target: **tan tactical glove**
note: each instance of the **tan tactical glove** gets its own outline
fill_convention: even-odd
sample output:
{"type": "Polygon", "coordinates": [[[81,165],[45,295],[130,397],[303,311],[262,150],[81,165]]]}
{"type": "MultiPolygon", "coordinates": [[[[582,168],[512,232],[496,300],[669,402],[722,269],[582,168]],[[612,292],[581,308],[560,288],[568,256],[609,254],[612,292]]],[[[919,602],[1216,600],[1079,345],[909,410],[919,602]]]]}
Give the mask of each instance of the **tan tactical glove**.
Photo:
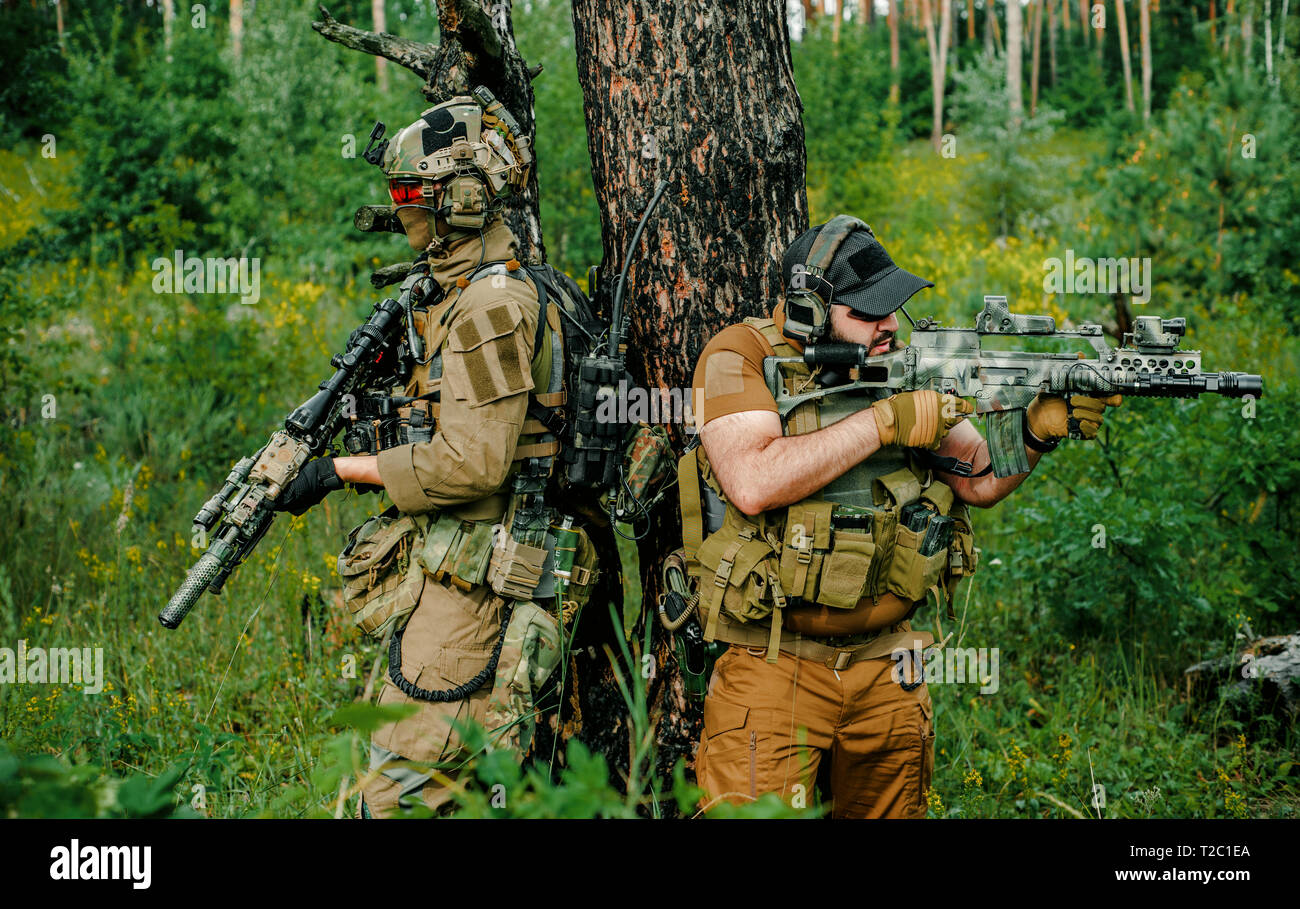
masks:
{"type": "Polygon", "coordinates": [[[1027,409],[1026,417],[1029,430],[1042,442],[1053,442],[1069,436],[1069,418],[1076,419],[1084,438],[1089,440],[1095,438],[1103,422],[1105,407],[1119,407],[1123,396],[1115,395],[1103,398],[1075,395],[1068,398],[1058,395],[1040,392],[1027,409]]]}
{"type": "Polygon", "coordinates": [[[876,402],[872,406],[882,446],[897,445],[904,447],[937,449],[949,430],[974,410],[973,404],[951,394],[941,395],[929,389],[897,394],[876,402]]]}

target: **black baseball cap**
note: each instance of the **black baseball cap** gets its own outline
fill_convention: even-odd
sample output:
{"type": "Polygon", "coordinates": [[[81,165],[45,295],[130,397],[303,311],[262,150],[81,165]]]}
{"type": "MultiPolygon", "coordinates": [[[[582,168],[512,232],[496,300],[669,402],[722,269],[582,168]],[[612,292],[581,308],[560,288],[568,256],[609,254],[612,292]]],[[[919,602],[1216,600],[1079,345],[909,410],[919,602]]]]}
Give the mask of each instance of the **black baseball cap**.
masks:
{"type": "MultiPolygon", "coordinates": [[[[884,318],[901,307],[917,292],[936,285],[897,266],[870,230],[858,228],[851,231],[844,240],[822,278],[830,287],[830,304],[841,304],[872,318],[884,318]]],[[[783,258],[783,274],[787,290],[793,289],[792,281],[795,267],[804,265],[823,224],[809,229],[793,242],[783,258]]],[[[808,286],[817,291],[819,282],[808,286]]]]}

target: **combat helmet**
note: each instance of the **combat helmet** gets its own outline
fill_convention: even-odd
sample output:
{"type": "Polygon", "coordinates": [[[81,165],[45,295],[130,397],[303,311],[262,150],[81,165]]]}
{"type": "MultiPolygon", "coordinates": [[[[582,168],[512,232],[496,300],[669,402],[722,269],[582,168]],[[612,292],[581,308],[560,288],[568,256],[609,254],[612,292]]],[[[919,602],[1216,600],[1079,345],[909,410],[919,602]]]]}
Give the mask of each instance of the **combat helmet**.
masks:
{"type": "Polygon", "coordinates": [[[418,120],[403,129],[383,145],[381,166],[388,178],[390,193],[398,216],[423,210],[442,217],[450,227],[466,229],[481,229],[491,215],[501,210],[501,200],[526,186],[532,159],[530,138],[524,134],[515,120],[485,87],[477,87],[470,96],[457,96],[425,111],[418,120]]]}

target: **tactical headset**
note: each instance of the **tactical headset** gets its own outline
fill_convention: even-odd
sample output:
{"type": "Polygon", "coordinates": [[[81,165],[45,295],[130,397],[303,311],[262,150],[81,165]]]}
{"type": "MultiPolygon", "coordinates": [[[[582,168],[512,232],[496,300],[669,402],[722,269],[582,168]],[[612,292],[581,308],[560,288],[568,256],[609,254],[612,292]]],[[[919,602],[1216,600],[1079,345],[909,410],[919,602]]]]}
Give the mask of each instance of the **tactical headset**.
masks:
{"type": "Polygon", "coordinates": [[[845,215],[837,215],[824,225],[816,234],[809,251],[802,261],[793,265],[785,291],[785,317],[783,335],[801,344],[815,343],[823,338],[829,329],[830,309],[835,287],[823,277],[846,238],[855,230],[862,229],[874,237],[870,227],[860,219],[845,215]]]}

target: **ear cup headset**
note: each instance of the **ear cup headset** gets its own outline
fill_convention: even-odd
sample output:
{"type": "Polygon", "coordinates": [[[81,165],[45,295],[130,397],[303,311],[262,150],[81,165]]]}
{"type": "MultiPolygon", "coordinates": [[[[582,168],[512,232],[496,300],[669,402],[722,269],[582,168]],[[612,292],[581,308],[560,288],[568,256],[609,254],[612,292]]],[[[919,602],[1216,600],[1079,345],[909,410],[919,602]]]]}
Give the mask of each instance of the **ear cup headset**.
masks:
{"type": "Polygon", "coordinates": [[[875,237],[870,227],[860,219],[838,214],[818,230],[796,240],[786,254],[785,320],[782,334],[801,344],[814,344],[829,332],[831,305],[835,288],[824,276],[845,240],[854,231],[860,229],[875,237]]]}

